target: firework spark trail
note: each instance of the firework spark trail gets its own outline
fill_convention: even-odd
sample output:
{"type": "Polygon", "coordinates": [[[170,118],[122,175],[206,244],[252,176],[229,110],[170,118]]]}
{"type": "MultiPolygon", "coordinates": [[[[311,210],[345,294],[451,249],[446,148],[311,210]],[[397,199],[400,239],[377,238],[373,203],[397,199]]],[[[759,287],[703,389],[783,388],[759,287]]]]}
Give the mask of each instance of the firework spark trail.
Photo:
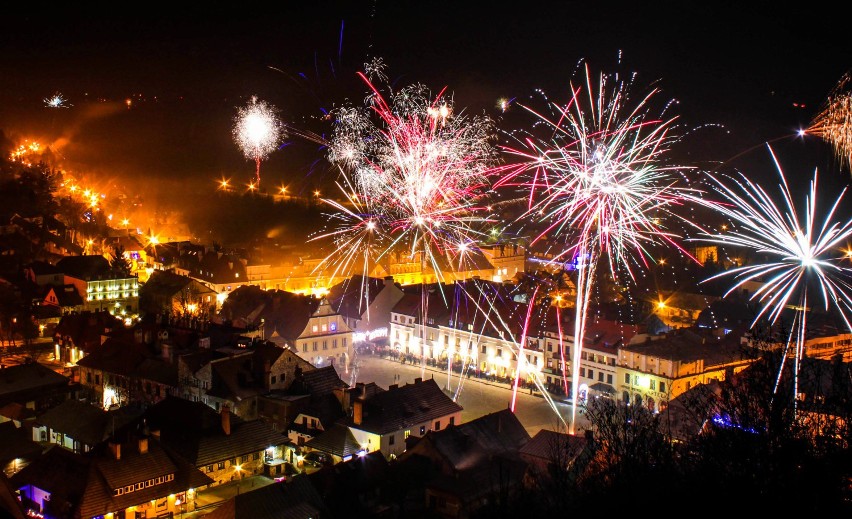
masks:
{"type": "MultiPolygon", "coordinates": [[[[817,171],[810,183],[810,192],[805,198],[805,214],[802,222],[794,204],[785,175],[771,147],[767,145],[780,179],[779,188],[784,203],[777,205],[765,190],[742,175],[740,179],[728,181],[719,177],[710,177],[716,190],[724,199],[722,203],[701,199],[694,200],[714,209],[740,228],[722,234],[702,233],[697,240],[743,248],[770,256],[767,262],[733,268],[707,279],[708,281],[725,276],[733,276],[735,281],[726,296],[749,281],[767,280],[750,298],[763,303],[751,326],[765,316],[772,323],[776,322],[785,308],[793,302],[797,309],[787,348],[795,341],[794,394],[797,394],[799,364],[804,351],[805,331],[807,322],[808,288],[814,284],[821,295],[826,311],[832,304],[838,310],[847,327],[851,329],[848,313],[852,308],[851,269],[840,264],[841,258],[832,253],[845,246],[852,235],[852,219],[842,222],[832,220],[847,189],[842,190],[819,224],[817,210],[817,171]]],[[[786,349],[773,393],[777,391],[787,354],[786,349]]]]}
{"type": "Polygon", "coordinates": [[[263,101],[259,100],[256,96],[252,96],[249,103],[244,107],[239,108],[235,118],[232,132],[234,139],[247,158],[255,161],[256,165],[255,177],[253,183],[255,187],[259,187],[260,179],[260,162],[278,147],[279,141],[284,135],[283,127],[278,120],[277,109],[263,101]]]}
{"type": "Polygon", "coordinates": [[[574,240],[575,245],[566,248],[554,257],[553,262],[562,264],[573,258],[578,259],[578,273],[572,366],[572,418],[569,432],[573,434],[579,385],[580,356],[597,262],[605,255],[611,273],[616,280],[623,269],[632,280],[635,266],[647,267],[651,245],[671,245],[692,258],[676,241],[679,236],[666,229],[664,218],[688,222],[672,210],[685,202],[684,189],[677,187],[672,173],[686,168],[664,165],[663,157],[676,139],[671,130],[676,118],[651,117],[650,102],[658,91],[653,89],[630,109],[630,84],[612,76],[601,74],[596,86],[586,65],[583,86],[570,85],[571,97],[566,106],[548,103],[554,115],[550,116],[523,105],[536,119],[535,126],[549,134],[540,139],[528,134],[519,140],[522,146],[518,148],[505,147],[506,151],[519,157],[522,161],[512,169],[508,169],[494,187],[521,187],[528,190],[528,209],[520,218],[537,220],[544,228],[532,242],[555,236],[574,240]]]}
{"type": "MultiPolygon", "coordinates": [[[[512,317],[521,317],[506,310],[507,302],[498,294],[486,294],[482,286],[478,286],[475,292],[467,290],[466,284],[457,284],[466,300],[473,305],[475,315],[481,319],[480,337],[488,337],[486,330],[491,330],[494,336],[511,341],[512,352],[517,360],[511,407],[514,412],[517,390],[518,378],[525,361],[523,354],[523,344],[530,332],[531,317],[534,311],[536,303],[534,297],[527,303],[525,318],[517,322],[512,321],[512,317]],[[520,340],[516,339],[518,327],[522,330],[520,340]],[[506,312],[510,316],[507,321],[506,312]]],[[[554,412],[555,416],[561,421],[562,425],[569,427],[548,390],[540,371],[533,369],[526,369],[527,374],[532,380],[539,392],[554,412]]],[[[557,307],[556,314],[557,320],[561,317],[560,313],[557,307]]],[[[561,323],[557,323],[557,330],[561,330],[561,323]]]]}
{"type": "Polygon", "coordinates": [[[804,132],[818,136],[828,142],[834,147],[835,153],[840,162],[852,171],[852,73],[847,72],[830,93],[823,107],[813,120],[811,126],[804,132]]]}

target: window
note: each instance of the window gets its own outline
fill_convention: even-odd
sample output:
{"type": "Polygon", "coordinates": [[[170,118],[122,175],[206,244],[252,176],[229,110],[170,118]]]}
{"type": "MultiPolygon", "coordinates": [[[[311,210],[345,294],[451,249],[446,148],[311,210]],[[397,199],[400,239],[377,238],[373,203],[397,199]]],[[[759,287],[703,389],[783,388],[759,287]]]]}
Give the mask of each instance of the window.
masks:
{"type": "Polygon", "coordinates": [[[581,377],[585,377],[585,368],[580,367],[579,373],[581,377]]]}
{"type": "Polygon", "coordinates": [[[454,425],[455,423],[455,417],[450,417],[449,423],[450,425],[454,425]]]}
{"type": "Polygon", "coordinates": [[[602,372],[598,372],[598,381],[603,382],[604,378],[604,373],[602,372]]]}
{"type": "Polygon", "coordinates": [[[439,431],[440,429],[440,421],[436,421],[435,424],[434,429],[435,431],[439,431]]]}
{"type": "Polygon", "coordinates": [[[218,470],[223,470],[225,467],[225,462],[218,462],[217,467],[218,470]]]}
{"type": "Polygon", "coordinates": [[[656,390],[656,381],[652,379],[651,378],[649,385],[650,390],[656,390]]]}
{"type": "Polygon", "coordinates": [[[323,340],[325,341],[322,341],[322,348],[323,350],[327,350],[328,348],[327,341],[323,340]]]}
{"type": "Polygon", "coordinates": [[[594,379],[594,371],[590,369],[588,371],[588,376],[590,379],[594,379]]]}
{"type": "Polygon", "coordinates": [[[302,347],[302,351],[305,352],[309,351],[308,350],[307,343],[303,343],[302,347]]]}
{"type": "Polygon", "coordinates": [[[624,377],[624,382],[627,384],[631,383],[630,382],[630,374],[628,373],[626,373],[624,377]]]}
{"type": "Polygon", "coordinates": [[[659,390],[664,393],[666,392],[666,383],[661,381],[659,385],[660,389],[659,390]]]}
{"type": "Polygon", "coordinates": [[[606,378],[606,382],[611,385],[612,385],[613,381],[613,377],[612,374],[607,374],[606,378]]]}
{"type": "Polygon", "coordinates": [[[206,469],[208,473],[214,472],[213,471],[213,465],[207,465],[206,469]]]}
{"type": "Polygon", "coordinates": [[[481,352],[482,354],[486,354],[486,345],[483,344],[481,347],[481,352]]]}
{"type": "Polygon", "coordinates": [[[249,455],[244,455],[243,457],[242,455],[241,462],[244,463],[245,463],[249,461],[249,455]]]}
{"type": "Polygon", "coordinates": [[[337,326],[336,322],[333,322],[329,324],[329,330],[332,332],[336,332],[337,330],[337,326]]]}
{"type": "Polygon", "coordinates": [[[277,376],[276,375],[272,375],[271,378],[271,384],[276,384],[277,378],[277,376]]]}
{"type": "Polygon", "coordinates": [[[497,355],[495,356],[499,357],[502,357],[502,349],[500,348],[497,349],[497,355]]]}
{"type": "Polygon", "coordinates": [[[316,333],[317,331],[318,333],[318,327],[317,325],[313,325],[312,328],[312,332],[316,333]]]}
{"type": "Polygon", "coordinates": [[[313,341],[312,346],[313,351],[317,351],[318,347],[318,345],[317,341],[313,341]]]}
{"type": "Polygon", "coordinates": [[[322,332],[326,332],[327,330],[327,326],[326,324],[322,324],[321,327],[322,332]]]}
{"type": "Polygon", "coordinates": [[[421,426],[420,429],[420,436],[421,436],[425,435],[426,429],[426,427],[425,426],[421,426]]]}

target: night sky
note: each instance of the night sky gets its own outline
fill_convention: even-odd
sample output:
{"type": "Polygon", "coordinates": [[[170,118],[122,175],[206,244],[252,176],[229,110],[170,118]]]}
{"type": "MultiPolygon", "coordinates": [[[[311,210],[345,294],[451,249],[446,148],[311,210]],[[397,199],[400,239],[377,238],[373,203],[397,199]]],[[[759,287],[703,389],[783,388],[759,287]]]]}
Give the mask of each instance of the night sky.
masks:
{"type": "MultiPolygon", "coordinates": [[[[235,114],[253,95],[277,107],[286,125],[323,135],[332,129],[322,113],[346,101],[361,105],[367,90],[355,75],[370,58],[381,57],[394,86],[421,82],[436,92],[446,86],[459,110],[492,116],[503,129],[532,122],[521,114],[497,110],[498,97],[526,101],[539,87],[553,100],[567,100],[569,81],[577,78],[577,63],[584,59],[594,72],[636,74],[635,84],[657,86],[660,98],[677,99],[676,112],[683,127],[693,129],[680,152],[681,160],[703,166],[719,163],[745,169],[751,175],[774,174],[763,143],[771,140],[787,171],[810,179],[815,167],[839,185],[849,179],[829,145],[813,137],[793,139],[796,130],[810,122],[834,85],[852,65],[845,17],[817,3],[786,6],[776,3],[634,2],[623,8],[600,2],[519,2],[498,8],[491,2],[421,2],[377,1],[281,3],[269,8],[240,4],[226,8],[149,12],[154,8],[127,6],[140,12],[98,12],[73,7],[4,15],[0,21],[0,129],[14,142],[27,138],[52,145],[68,170],[133,193],[144,193],[149,203],[185,207],[190,189],[202,200],[215,197],[217,178],[245,184],[254,175],[255,163],[245,157],[230,135],[235,114]],[[43,100],[59,92],[68,100],[65,108],[48,108],[43,100]]],[[[263,184],[271,189],[286,183],[292,191],[306,192],[329,185],[336,178],[319,143],[292,134],[261,165],[263,184]]]]}

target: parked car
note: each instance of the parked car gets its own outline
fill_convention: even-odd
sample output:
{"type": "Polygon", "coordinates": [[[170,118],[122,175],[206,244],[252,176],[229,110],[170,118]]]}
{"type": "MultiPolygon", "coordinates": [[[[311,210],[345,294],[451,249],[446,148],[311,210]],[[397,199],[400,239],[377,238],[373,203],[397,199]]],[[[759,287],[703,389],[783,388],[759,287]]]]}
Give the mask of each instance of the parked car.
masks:
{"type": "Polygon", "coordinates": [[[310,467],[318,468],[323,466],[329,464],[330,460],[329,456],[323,452],[315,451],[311,451],[306,454],[303,459],[304,464],[310,467]]]}

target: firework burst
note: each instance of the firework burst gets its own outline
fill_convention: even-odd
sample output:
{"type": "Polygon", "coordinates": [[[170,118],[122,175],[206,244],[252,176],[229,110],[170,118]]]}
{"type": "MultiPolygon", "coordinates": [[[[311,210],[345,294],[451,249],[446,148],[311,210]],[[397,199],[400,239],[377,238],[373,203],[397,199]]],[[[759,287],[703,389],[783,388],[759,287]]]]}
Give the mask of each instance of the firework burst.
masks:
{"type": "MultiPolygon", "coordinates": [[[[804,222],[800,217],[792,198],[787,180],[770,146],[769,151],[780,178],[779,189],[783,204],[777,205],[765,190],[742,175],[730,182],[717,176],[710,179],[723,199],[720,203],[701,199],[697,201],[713,208],[735,225],[735,230],[720,234],[703,233],[698,240],[745,249],[767,255],[770,259],[764,263],[736,267],[711,277],[707,281],[724,276],[733,276],[735,281],[728,294],[750,281],[763,281],[763,285],[750,296],[762,304],[752,326],[765,316],[772,323],[776,322],[784,309],[792,306],[796,309],[794,325],[786,348],[795,347],[794,394],[797,394],[797,379],[799,364],[804,350],[807,310],[810,304],[808,293],[809,285],[817,288],[826,311],[832,305],[839,310],[847,328],[851,328],[848,315],[852,307],[852,286],[849,281],[852,270],[841,263],[844,256],[836,254],[839,249],[846,246],[852,234],[852,220],[841,222],[833,220],[845,192],[844,187],[820,224],[817,209],[817,175],[816,170],[805,203],[804,222]]],[[[783,368],[783,361],[775,388],[777,390],[783,368]]]]}
{"type": "MultiPolygon", "coordinates": [[[[446,97],[444,91],[433,97],[423,85],[417,84],[406,87],[385,97],[365,74],[359,74],[371,91],[364,108],[344,107],[334,113],[335,126],[329,148],[329,161],[339,167],[344,176],[349,206],[358,211],[342,211],[351,231],[338,228],[336,235],[360,235],[364,222],[371,222],[371,232],[383,233],[385,245],[379,257],[391,252],[403,253],[413,260],[417,259],[434,271],[438,281],[442,280],[447,260],[461,261],[483,235],[477,226],[489,221],[483,202],[488,190],[487,173],[496,160],[496,150],[492,143],[492,122],[486,118],[469,118],[455,111],[452,100],[446,97]]],[[[340,248],[339,254],[352,254],[340,248]]],[[[363,239],[349,243],[364,244],[363,239]]]]}
{"type": "Polygon", "coordinates": [[[57,92],[52,96],[45,98],[43,101],[46,107],[51,108],[66,108],[70,106],[67,101],[61,93],[57,92]]]}
{"type": "MultiPolygon", "coordinates": [[[[571,244],[555,255],[553,262],[561,266],[569,262],[577,264],[576,311],[572,360],[572,395],[578,405],[579,363],[596,266],[605,257],[615,280],[625,274],[632,279],[636,266],[647,266],[651,245],[663,244],[676,246],[677,235],[667,229],[666,221],[683,220],[672,211],[684,201],[683,193],[676,187],[673,173],[685,168],[665,164],[665,154],[676,139],[672,130],[676,119],[651,115],[651,101],[658,91],[652,90],[635,104],[631,98],[631,83],[602,73],[595,82],[586,65],[584,81],[577,87],[572,81],[570,101],[565,105],[549,103],[552,116],[519,104],[536,117],[534,128],[543,138],[525,134],[517,148],[506,147],[506,151],[520,158],[520,162],[497,182],[496,187],[521,187],[527,194],[527,210],[519,219],[537,221],[541,229],[533,241],[556,238],[571,244]]],[[[572,415],[571,434],[575,419],[572,415]]]]}
{"type": "Polygon", "coordinates": [[[852,74],[846,73],[832,91],[822,109],[814,119],[811,125],[805,132],[816,135],[828,142],[834,147],[835,153],[840,162],[852,171],[852,74]]]}
{"type": "Polygon", "coordinates": [[[253,185],[257,187],[260,181],[260,167],[261,161],[277,148],[279,141],[283,136],[284,132],[277,116],[277,109],[273,106],[259,100],[254,95],[247,105],[239,109],[234,121],[233,134],[234,139],[247,158],[256,161],[256,171],[253,185]]]}

